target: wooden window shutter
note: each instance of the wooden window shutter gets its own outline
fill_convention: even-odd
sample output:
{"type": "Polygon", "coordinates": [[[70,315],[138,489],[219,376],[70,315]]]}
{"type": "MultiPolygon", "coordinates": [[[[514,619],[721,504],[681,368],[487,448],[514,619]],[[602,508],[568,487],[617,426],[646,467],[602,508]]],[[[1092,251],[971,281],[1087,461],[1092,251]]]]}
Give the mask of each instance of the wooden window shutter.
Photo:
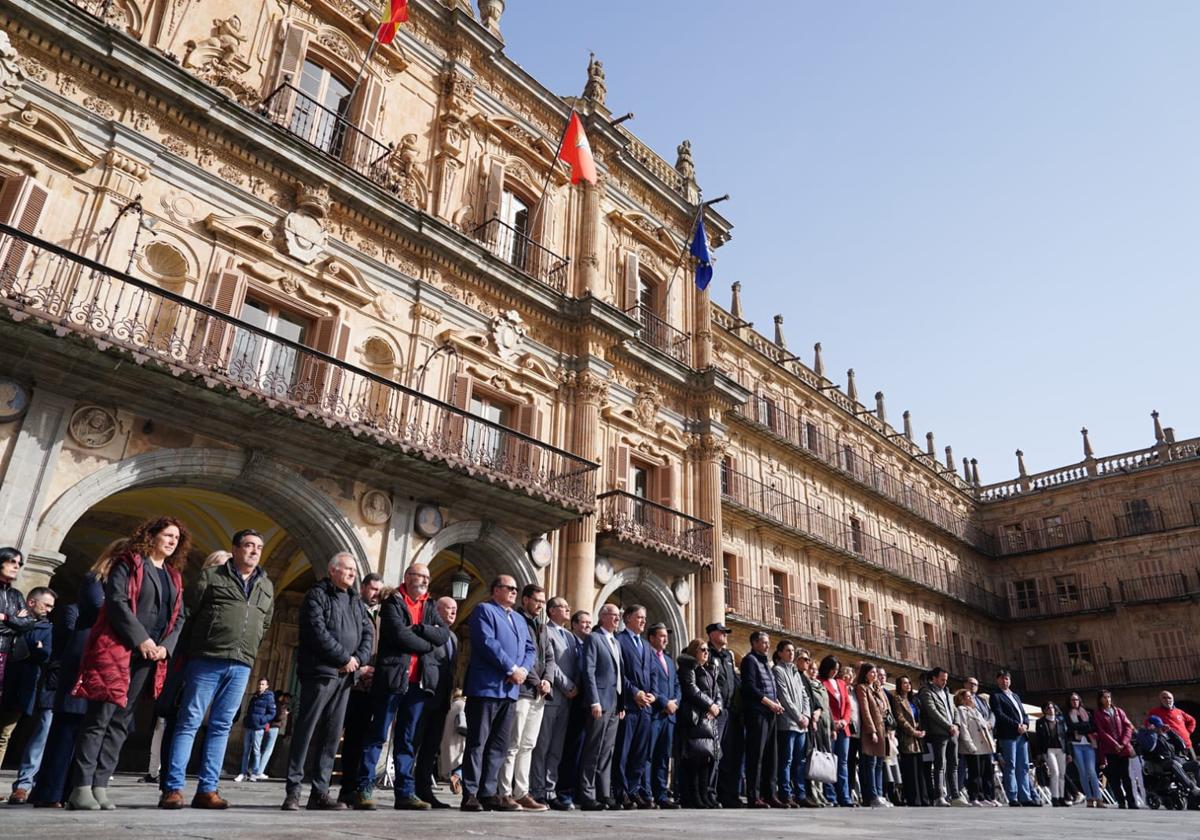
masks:
{"type": "Polygon", "coordinates": [[[382,144],[381,138],[377,136],[380,125],[385,89],[384,84],[377,78],[368,76],[357,96],[357,102],[351,104],[355,115],[354,124],[361,130],[362,134],[351,132],[354,138],[351,144],[348,163],[358,171],[368,173],[369,177],[382,185],[386,182],[388,154],[386,150],[372,140],[382,144]]]}
{"type": "Polygon", "coordinates": [[[656,469],[657,497],[656,502],[668,508],[677,509],[674,498],[674,467],[669,463],[656,469]]]}
{"type": "MultiPolygon", "coordinates": [[[[229,352],[237,330],[230,322],[205,315],[199,315],[196,320],[195,339],[193,345],[203,353],[203,365],[214,367],[227,368],[230,362],[229,352]]],[[[202,299],[204,304],[224,314],[233,315],[239,312],[245,298],[247,284],[245,276],[238,270],[224,269],[219,271],[210,279],[202,299]]]]}
{"type": "Polygon", "coordinates": [[[628,492],[632,492],[628,485],[629,481],[630,463],[630,450],[628,446],[622,445],[617,445],[615,455],[615,467],[616,489],[628,492]]]}
{"type": "MultiPolygon", "coordinates": [[[[523,434],[535,440],[540,440],[541,422],[541,413],[537,409],[536,404],[519,405],[516,417],[516,429],[523,434]]],[[[513,438],[518,443],[519,457],[523,463],[527,465],[531,475],[537,475],[541,467],[540,457],[541,449],[528,441],[513,438]]]]}
{"type": "Polygon", "coordinates": [[[502,201],[506,174],[504,162],[494,161],[490,165],[486,188],[486,197],[484,209],[484,223],[499,217],[502,201]]]}
{"type": "MultiPolygon", "coordinates": [[[[472,380],[470,376],[465,374],[456,374],[451,381],[451,387],[447,402],[454,407],[466,412],[469,408],[472,391],[472,380]]],[[[452,447],[461,448],[466,438],[466,426],[468,422],[464,416],[456,412],[448,412],[445,421],[446,437],[452,447]]]]}
{"type": "Polygon", "coordinates": [[[625,310],[629,311],[639,304],[638,294],[639,278],[640,269],[638,256],[636,252],[631,251],[626,255],[625,264],[624,290],[625,310]]]}
{"type": "MultiPolygon", "coordinates": [[[[350,340],[350,329],[347,323],[338,323],[335,328],[335,335],[334,340],[327,352],[335,358],[344,361],[348,351],[350,340]]],[[[341,397],[345,376],[345,370],[339,366],[331,366],[328,379],[328,393],[333,406],[332,399],[341,397]]]]}
{"type": "MultiPolygon", "coordinates": [[[[0,221],[11,226],[24,233],[31,235],[36,233],[49,197],[48,189],[29,176],[15,176],[5,178],[0,189],[0,221]]],[[[4,236],[0,244],[0,289],[7,291],[17,278],[21,264],[29,248],[29,243],[4,236]]]]}
{"type": "Polygon", "coordinates": [[[271,91],[286,83],[292,85],[293,89],[280,90],[272,102],[272,113],[276,120],[289,125],[296,98],[295,89],[298,89],[310,32],[292,21],[285,21],[278,71],[271,91]]]}
{"type": "MultiPolygon", "coordinates": [[[[323,405],[328,403],[333,391],[327,386],[334,384],[326,380],[331,374],[328,364],[312,355],[306,354],[302,357],[299,380],[301,399],[323,405]]],[[[314,350],[331,356],[336,355],[339,342],[343,341],[348,345],[348,330],[344,330],[336,314],[318,318],[307,345],[314,350]]],[[[337,384],[340,386],[340,375],[337,384]]],[[[344,345],[341,352],[345,352],[344,345]]]]}

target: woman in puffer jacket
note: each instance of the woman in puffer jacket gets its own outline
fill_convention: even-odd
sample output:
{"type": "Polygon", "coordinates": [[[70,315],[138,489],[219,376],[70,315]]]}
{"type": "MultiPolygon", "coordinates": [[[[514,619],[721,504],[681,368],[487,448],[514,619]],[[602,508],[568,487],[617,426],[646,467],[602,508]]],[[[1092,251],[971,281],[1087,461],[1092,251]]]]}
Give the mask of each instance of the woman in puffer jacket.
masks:
{"type": "Polygon", "coordinates": [[[716,738],[716,719],[722,712],[715,674],[708,666],[709,653],[705,640],[693,639],[677,660],[682,702],[677,718],[677,736],[679,740],[679,769],[681,797],[684,807],[699,808],[715,808],[716,802],[709,785],[714,764],[719,759],[719,744],[716,738]]]}

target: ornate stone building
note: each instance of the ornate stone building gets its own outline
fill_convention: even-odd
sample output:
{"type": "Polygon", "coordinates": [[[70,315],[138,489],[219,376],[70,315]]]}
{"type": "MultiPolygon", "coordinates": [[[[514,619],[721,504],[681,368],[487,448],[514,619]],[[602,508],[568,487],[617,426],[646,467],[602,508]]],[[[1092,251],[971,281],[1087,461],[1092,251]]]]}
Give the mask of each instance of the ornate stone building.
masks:
{"type": "Polygon", "coordinates": [[[0,541],[26,551],[25,586],[50,579],[67,595],[105,545],[151,514],[179,514],[195,532],[195,565],[239,527],[258,527],[281,604],[258,669],[283,686],[291,680],[297,602],[334,552],[345,549],[393,583],[411,561],[430,562],[437,591],[468,583],[467,610],[499,571],[566,595],[575,608],[638,601],[670,628],[676,650],[717,617],[736,622],[739,647],[752,627],[767,627],[824,650],[878,658],[898,672],[943,663],[960,675],[1016,663],[1034,691],[1122,676],[1117,661],[1170,660],[1180,665],[1128,673],[1127,686],[1195,681],[1195,504],[1200,501],[1195,444],[1172,444],[1165,435],[1127,474],[1089,456],[1073,478],[1029,477],[991,488],[955,471],[953,456],[888,423],[882,393],[866,408],[852,381],[835,388],[817,355],[808,367],[787,348],[779,318],[771,340],[743,320],[736,289],[728,311],[695,289],[684,255],[695,215],[703,210],[713,249],[729,239],[731,223],[703,204],[688,141],[672,166],[611,118],[601,61],[591,57],[580,98],[555,96],[504,51],[501,1],[415,0],[395,42],[366,56],[379,19],[375,0],[0,0],[0,223],[0,541]],[[597,186],[572,185],[566,167],[551,164],[571,107],[582,114],[600,174],[597,186]],[[1089,600],[1107,582],[1104,607],[1074,610],[1089,600]],[[1119,583],[1183,572],[1177,583],[1119,583]]]}

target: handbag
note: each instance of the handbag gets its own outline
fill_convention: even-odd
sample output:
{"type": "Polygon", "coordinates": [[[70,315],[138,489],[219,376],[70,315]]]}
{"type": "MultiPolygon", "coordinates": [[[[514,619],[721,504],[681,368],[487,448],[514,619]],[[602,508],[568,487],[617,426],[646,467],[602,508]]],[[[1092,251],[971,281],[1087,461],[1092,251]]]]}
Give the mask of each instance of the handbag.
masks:
{"type": "Polygon", "coordinates": [[[684,749],[684,757],[690,760],[716,760],[716,749],[715,742],[711,739],[703,737],[697,737],[695,738],[690,738],[685,742],[684,749]]]}
{"type": "Polygon", "coordinates": [[[819,749],[814,749],[809,757],[807,768],[807,778],[812,781],[830,784],[837,782],[837,760],[833,753],[819,749]]]}

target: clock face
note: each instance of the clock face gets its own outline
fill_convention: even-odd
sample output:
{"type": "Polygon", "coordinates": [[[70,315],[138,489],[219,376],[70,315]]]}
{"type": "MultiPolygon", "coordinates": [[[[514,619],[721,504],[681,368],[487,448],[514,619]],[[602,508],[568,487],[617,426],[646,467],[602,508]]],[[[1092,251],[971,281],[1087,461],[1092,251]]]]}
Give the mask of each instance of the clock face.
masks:
{"type": "Polygon", "coordinates": [[[429,537],[436,535],[442,529],[443,521],[441,511],[437,506],[425,504],[418,507],[415,517],[415,525],[417,532],[424,536],[429,537]]]}

